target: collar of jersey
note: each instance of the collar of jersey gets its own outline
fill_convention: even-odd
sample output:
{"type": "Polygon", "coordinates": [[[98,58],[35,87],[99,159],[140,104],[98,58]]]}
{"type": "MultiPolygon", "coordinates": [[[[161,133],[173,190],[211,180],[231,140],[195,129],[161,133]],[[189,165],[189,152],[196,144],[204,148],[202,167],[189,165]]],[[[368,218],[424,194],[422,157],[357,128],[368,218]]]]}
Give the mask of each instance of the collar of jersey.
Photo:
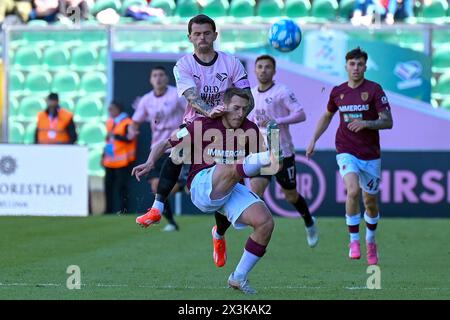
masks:
{"type": "Polygon", "coordinates": [[[196,54],[194,52],[193,56],[197,63],[198,63],[203,66],[212,66],[216,61],[218,57],[218,52],[215,52],[215,55],[213,59],[208,63],[206,63],[200,60],[196,54]]]}

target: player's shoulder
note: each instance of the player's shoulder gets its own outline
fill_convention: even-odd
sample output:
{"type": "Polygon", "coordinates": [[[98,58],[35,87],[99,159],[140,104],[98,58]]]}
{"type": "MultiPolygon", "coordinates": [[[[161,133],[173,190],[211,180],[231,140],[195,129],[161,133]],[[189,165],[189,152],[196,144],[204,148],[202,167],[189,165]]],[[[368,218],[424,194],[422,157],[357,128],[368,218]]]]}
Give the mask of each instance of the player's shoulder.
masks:
{"type": "Polygon", "coordinates": [[[382,86],[378,83],[377,82],[366,79],[365,80],[365,86],[376,90],[382,90],[382,86]]]}
{"type": "Polygon", "coordinates": [[[292,91],[288,86],[282,83],[276,82],[274,85],[273,90],[274,88],[276,92],[280,94],[290,94],[292,91]]]}
{"type": "Polygon", "coordinates": [[[251,129],[258,130],[258,127],[255,122],[252,121],[247,118],[245,118],[241,126],[242,129],[246,130],[251,129]]]}
{"type": "Polygon", "coordinates": [[[190,64],[194,59],[194,58],[193,54],[185,54],[185,55],[178,59],[175,66],[190,64]]]}

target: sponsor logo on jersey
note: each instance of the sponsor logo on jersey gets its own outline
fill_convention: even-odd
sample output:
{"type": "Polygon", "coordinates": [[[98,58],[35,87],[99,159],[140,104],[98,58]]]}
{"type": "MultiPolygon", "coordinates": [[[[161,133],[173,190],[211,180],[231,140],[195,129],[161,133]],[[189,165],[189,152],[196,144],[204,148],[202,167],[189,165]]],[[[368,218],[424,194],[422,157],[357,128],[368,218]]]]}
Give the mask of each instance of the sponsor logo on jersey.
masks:
{"type": "Polygon", "coordinates": [[[267,97],[265,100],[265,101],[267,104],[271,104],[273,102],[273,98],[271,97],[267,97]]]}
{"type": "Polygon", "coordinates": [[[382,96],[384,97],[381,97],[381,101],[383,104],[387,104],[388,102],[388,100],[386,96],[382,96]]]}
{"type": "Polygon", "coordinates": [[[347,105],[339,106],[339,111],[342,112],[350,112],[359,111],[357,112],[364,111],[368,111],[369,109],[369,105],[367,104],[363,104],[365,105],[347,105]]]}

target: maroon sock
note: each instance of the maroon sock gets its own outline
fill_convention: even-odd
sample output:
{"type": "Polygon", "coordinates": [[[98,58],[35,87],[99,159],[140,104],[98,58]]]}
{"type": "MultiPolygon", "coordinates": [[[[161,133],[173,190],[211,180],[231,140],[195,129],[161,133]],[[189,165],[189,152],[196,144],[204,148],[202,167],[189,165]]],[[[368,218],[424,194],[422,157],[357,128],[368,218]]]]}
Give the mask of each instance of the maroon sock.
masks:
{"type": "Polygon", "coordinates": [[[375,224],[371,224],[367,222],[366,223],[366,227],[370,230],[375,231],[377,227],[377,223],[375,224]]]}
{"type": "Polygon", "coordinates": [[[261,257],[265,254],[267,246],[256,243],[250,236],[247,241],[245,246],[245,250],[259,257],[261,257]]]}
{"type": "Polygon", "coordinates": [[[359,233],[359,224],[357,225],[348,225],[349,234],[350,233],[359,233]]]}

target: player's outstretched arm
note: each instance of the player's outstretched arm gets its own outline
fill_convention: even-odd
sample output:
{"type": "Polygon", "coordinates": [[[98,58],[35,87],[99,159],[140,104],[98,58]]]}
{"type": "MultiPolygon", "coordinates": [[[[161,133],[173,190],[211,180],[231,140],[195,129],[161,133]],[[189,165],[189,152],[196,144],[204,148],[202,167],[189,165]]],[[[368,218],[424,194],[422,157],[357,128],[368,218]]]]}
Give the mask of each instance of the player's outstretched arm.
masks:
{"type": "Polygon", "coordinates": [[[150,171],[154,166],[157,160],[160,159],[167,149],[171,148],[172,147],[168,140],[164,140],[155,145],[152,149],[146,162],[133,168],[132,171],[131,175],[133,176],[134,175],[139,182],[140,178],[145,175],[149,173],[150,171]]]}
{"type": "Polygon", "coordinates": [[[209,113],[213,108],[203,101],[199,95],[196,88],[194,87],[187,89],[183,94],[183,95],[195,110],[199,113],[205,116],[209,117],[209,113]]]}
{"type": "Polygon", "coordinates": [[[306,151],[306,156],[309,160],[310,159],[314,153],[315,145],[316,142],[326,130],[331,122],[332,119],[334,115],[335,114],[328,111],[326,111],[321,117],[319,120],[315,130],[314,135],[306,151]]]}

